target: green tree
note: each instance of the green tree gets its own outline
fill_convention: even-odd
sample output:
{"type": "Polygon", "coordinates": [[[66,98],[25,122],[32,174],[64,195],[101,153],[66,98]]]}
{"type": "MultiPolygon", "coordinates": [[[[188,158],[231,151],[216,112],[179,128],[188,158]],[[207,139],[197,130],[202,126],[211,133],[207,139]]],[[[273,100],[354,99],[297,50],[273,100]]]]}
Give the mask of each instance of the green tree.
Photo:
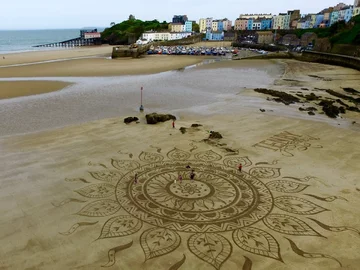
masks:
{"type": "Polygon", "coordinates": [[[192,26],[192,30],[197,33],[201,32],[200,31],[200,29],[199,24],[198,24],[195,22],[193,22],[192,26]]]}

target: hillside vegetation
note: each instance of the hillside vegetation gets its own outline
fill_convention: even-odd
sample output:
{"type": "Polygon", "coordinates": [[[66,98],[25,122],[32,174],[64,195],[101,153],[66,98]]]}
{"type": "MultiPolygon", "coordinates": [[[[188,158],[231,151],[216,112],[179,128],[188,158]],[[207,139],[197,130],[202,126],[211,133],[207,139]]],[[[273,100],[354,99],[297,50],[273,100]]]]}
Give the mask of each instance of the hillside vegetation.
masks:
{"type": "Polygon", "coordinates": [[[135,19],[129,19],[104,30],[101,35],[103,43],[107,43],[111,45],[123,45],[135,42],[139,38],[143,32],[152,30],[159,31],[168,29],[168,23],[164,21],[164,22],[160,23],[160,22],[156,20],[148,21],[143,21],[135,19]]]}

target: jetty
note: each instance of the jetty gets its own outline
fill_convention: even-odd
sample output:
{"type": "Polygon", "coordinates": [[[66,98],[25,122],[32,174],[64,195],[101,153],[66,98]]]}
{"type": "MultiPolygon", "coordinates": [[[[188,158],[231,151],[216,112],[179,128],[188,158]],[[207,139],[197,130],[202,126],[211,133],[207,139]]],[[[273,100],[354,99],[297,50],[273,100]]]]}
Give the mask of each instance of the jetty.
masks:
{"type": "Polygon", "coordinates": [[[101,33],[98,32],[97,29],[81,29],[80,32],[80,37],[75,38],[59,42],[44,44],[33,46],[36,47],[75,47],[86,46],[101,45],[101,33]]]}

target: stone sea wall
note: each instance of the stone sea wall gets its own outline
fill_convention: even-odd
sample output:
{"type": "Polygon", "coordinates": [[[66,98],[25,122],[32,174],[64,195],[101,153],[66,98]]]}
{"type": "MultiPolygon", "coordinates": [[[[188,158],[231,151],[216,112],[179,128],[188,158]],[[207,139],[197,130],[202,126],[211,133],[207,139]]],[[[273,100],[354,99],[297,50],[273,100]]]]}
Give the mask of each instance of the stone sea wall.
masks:
{"type": "Polygon", "coordinates": [[[326,53],[310,51],[304,51],[301,55],[301,56],[294,58],[303,61],[314,62],[326,64],[335,65],[352,68],[355,69],[360,70],[360,58],[343,55],[326,53]]]}
{"type": "Polygon", "coordinates": [[[176,40],[163,41],[153,42],[151,44],[143,45],[138,46],[138,48],[132,48],[128,45],[117,46],[113,48],[112,57],[112,58],[131,57],[136,58],[145,53],[148,51],[151,45],[155,47],[158,46],[167,46],[186,45],[195,44],[193,43],[201,42],[203,36],[204,35],[200,34],[198,35],[194,35],[184,39],[176,40]]]}

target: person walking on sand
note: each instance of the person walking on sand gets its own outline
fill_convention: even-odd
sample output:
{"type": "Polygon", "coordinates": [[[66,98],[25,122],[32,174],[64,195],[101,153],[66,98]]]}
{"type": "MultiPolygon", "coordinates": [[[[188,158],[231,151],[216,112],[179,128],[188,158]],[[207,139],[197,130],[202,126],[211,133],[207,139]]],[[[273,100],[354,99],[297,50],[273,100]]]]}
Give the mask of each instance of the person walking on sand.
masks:
{"type": "Polygon", "coordinates": [[[190,179],[193,180],[194,180],[195,176],[194,170],[192,170],[190,174],[190,179]]]}
{"type": "Polygon", "coordinates": [[[238,167],[239,172],[242,172],[242,164],[240,163],[238,167]]]}
{"type": "Polygon", "coordinates": [[[182,182],[182,178],[183,179],[181,174],[179,172],[178,177],[178,179],[181,185],[182,182]]]}
{"type": "Polygon", "coordinates": [[[135,174],[134,179],[134,183],[137,184],[138,182],[138,176],[139,175],[135,174]]]}
{"type": "Polygon", "coordinates": [[[172,123],[172,127],[175,128],[175,120],[173,120],[172,123]]]}

